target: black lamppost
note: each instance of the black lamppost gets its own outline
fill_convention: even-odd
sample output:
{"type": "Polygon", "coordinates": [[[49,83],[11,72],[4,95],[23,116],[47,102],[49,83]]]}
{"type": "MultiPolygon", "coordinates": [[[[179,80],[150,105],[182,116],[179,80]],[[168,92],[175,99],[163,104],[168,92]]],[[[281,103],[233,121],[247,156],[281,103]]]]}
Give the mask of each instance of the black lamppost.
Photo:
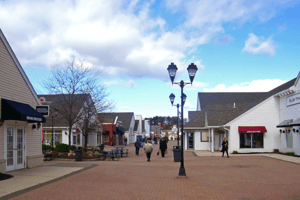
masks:
{"type": "MultiPolygon", "coordinates": [[[[169,96],[172,106],[176,106],[177,108],[177,144],[179,147],[179,107],[181,106],[180,104],[174,105],[173,105],[175,98],[175,96],[172,92],[170,96],[169,96]]],[[[183,102],[183,107],[186,99],[186,96],[187,95],[183,94],[184,97],[183,102]]]]}
{"type": "Polygon", "coordinates": [[[57,112],[55,111],[52,116],[52,139],[51,144],[53,147],[54,137],[54,128],[53,119],[57,117],[57,112]]]}
{"type": "MultiPolygon", "coordinates": [[[[186,95],[184,95],[183,90],[184,86],[188,84],[192,84],[193,81],[196,73],[198,69],[197,66],[192,63],[189,65],[187,69],[189,74],[190,82],[185,82],[182,80],[179,82],[174,82],[175,76],[178,69],[176,65],[173,64],[175,63],[171,63],[168,67],[167,69],[169,73],[169,74],[172,84],[178,84],[181,88],[181,105],[184,105],[184,99],[186,99],[186,95]]],[[[181,165],[179,171],[179,176],[186,176],[184,165],[183,146],[183,106],[181,106],[181,120],[182,118],[181,125],[181,134],[182,132],[181,139],[181,165]]],[[[174,98],[175,100],[175,97],[174,98]]]]}

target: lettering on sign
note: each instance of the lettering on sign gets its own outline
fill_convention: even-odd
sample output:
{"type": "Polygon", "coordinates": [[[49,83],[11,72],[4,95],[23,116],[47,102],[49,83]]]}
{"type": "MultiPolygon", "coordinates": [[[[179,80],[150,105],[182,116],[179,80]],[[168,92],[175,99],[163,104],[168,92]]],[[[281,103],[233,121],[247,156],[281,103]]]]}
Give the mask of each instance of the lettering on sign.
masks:
{"type": "Polygon", "coordinates": [[[49,116],[49,105],[45,105],[41,106],[36,106],[36,108],[37,112],[38,112],[45,116],[49,116]]]}
{"type": "Polygon", "coordinates": [[[40,118],[28,116],[26,118],[27,120],[38,121],[42,121],[42,119],[40,118]]]}
{"type": "Polygon", "coordinates": [[[292,96],[288,97],[287,96],[286,102],[288,107],[289,106],[294,105],[300,103],[300,93],[292,96]]]}

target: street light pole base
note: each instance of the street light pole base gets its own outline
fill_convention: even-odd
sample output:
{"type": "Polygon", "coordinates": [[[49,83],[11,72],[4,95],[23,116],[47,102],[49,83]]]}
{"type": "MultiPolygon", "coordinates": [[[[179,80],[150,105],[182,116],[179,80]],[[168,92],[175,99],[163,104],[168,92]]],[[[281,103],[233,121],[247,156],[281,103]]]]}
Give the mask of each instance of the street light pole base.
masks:
{"type": "Polygon", "coordinates": [[[185,169],[183,166],[180,166],[179,172],[178,176],[186,176],[185,169]]]}

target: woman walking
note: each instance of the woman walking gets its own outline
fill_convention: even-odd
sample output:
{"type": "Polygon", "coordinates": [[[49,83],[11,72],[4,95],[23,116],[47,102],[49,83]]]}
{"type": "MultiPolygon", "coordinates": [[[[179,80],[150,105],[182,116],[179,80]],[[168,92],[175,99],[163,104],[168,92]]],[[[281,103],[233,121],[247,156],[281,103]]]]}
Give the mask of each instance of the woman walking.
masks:
{"type": "Polygon", "coordinates": [[[150,162],[151,154],[153,150],[153,146],[150,141],[149,139],[146,144],[145,144],[143,148],[145,151],[147,157],[147,161],[150,162]]]}
{"type": "Polygon", "coordinates": [[[222,157],[224,157],[224,156],[225,150],[228,158],[229,158],[228,151],[228,142],[226,137],[223,138],[222,147],[222,151],[221,149],[222,153],[222,157]]]}

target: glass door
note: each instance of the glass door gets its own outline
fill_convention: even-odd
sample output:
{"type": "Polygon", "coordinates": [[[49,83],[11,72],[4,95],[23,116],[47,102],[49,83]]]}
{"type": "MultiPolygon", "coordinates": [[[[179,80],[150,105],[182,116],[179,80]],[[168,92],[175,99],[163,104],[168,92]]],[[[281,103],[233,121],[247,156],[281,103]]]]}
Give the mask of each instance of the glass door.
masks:
{"type": "Polygon", "coordinates": [[[194,149],[194,144],[193,146],[194,142],[194,133],[188,133],[188,149],[194,149]]]}
{"type": "Polygon", "coordinates": [[[7,171],[15,170],[24,168],[24,127],[18,126],[8,126],[6,129],[6,153],[7,171]]]}

